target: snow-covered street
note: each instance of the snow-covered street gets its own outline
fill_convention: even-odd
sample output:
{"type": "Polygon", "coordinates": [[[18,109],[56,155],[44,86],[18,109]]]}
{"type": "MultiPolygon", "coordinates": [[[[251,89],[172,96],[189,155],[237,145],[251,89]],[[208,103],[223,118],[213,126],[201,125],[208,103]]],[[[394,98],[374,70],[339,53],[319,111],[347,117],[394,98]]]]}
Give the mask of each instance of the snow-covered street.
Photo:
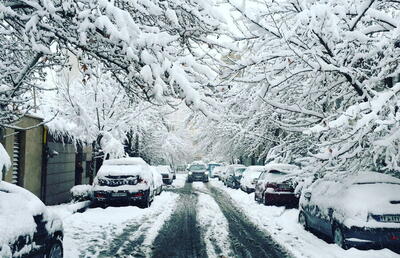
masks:
{"type": "Polygon", "coordinates": [[[71,258],[78,257],[275,257],[346,258],[361,257],[373,258],[378,257],[387,258],[400,257],[400,255],[387,249],[366,251],[354,249],[344,250],[324,238],[305,231],[297,222],[298,210],[281,207],[260,205],[254,201],[254,193],[248,194],[242,191],[225,187],[220,181],[213,179],[208,183],[196,182],[186,183],[186,175],[178,173],[177,178],[171,186],[165,187],[165,191],[155,199],[151,207],[146,209],[130,206],[99,208],[91,208],[81,213],[72,214],[62,205],[51,208],[63,217],[65,238],[64,239],[65,257],[71,258]]]}

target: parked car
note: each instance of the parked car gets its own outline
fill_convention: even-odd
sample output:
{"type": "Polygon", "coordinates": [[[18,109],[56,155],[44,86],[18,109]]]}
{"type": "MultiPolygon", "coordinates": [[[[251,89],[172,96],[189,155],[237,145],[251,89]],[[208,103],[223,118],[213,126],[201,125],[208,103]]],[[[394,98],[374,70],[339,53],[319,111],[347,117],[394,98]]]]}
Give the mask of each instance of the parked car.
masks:
{"type": "Polygon", "coordinates": [[[266,170],[265,166],[250,166],[246,168],[246,169],[243,173],[242,177],[240,181],[240,187],[244,192],[249,193],[254,192],[256,183],[258,179],[262,172],[266,171],[266,170]]]}
{"type": "Polygon", "coordinates": [[[265,166],[265,171],[261,173],[256,183],[255,188],[255,200],[262,203],[266,205],[282,205],[294,207],[298,205],[299,200],[299,196],[295,193],[295,189],[297,185],[298,167],[293,165],[285,164],[273,163],[275,164],[269,164],[265,166]]]}
{"type": "Polygon", "coordinates": [[[340,178],[324,178],[318,179],[303,191],[300,202],[299,223],[303,225],[305,229],[312,229],[328,236],[338,245],[345,249],[352,247],[365,248],[365,247],[394,248],[400,248],[400,180],[391,176],[379,173],[371,172],[361,172],[355,175],[347,176],[340,178]]]}
{"type": "Polygon", "coordinates": [[[231,188],[238,189],[240,188],[240,181],[242,177],[243,172],[247,169],[246,168],[244,165],[230,165],[228,169],[227,176],[225,182],[226,185],[231,188]]]}
{"type": "Polygon", "coordinates": [[[63,257],[63,230],[62,221],[56,215],[51,213],[41,201],[32,193],[20,187],[0,180],[0,257],[41,257],[58,258],[63,257]]]}
{"type": "Polygon", "coordinates": [[[160,195],[162,191],[163,183],[162,175],[159,172],[156,167],[152,166],[151,167],[153,175],[154,189],[155,195],[160,195]]]}
{"type": "Polygon", "coordinates": [[[190,165],[188,169],[188,182],[199,181],[208,182],[209,180],[208,174],[207,167],[204,163],[196,162],[190,165]]]}
{"type": "Polygon", "coordinates": [[[211,178],[215,178],[216,177],[213,172],[215,169],[216,168],[221,166],[221,164],[217,163],[210,163],[207,165],[207,169],[209,173],[209,175],[211,178]]]}
{"type": "Polygon", "coordinates": [[[97,205],[104,206],[109,204],[122,203],[136,204],[137,205],[144,208],[150,206],[154,198],[154,182],[152,168],[142,159],[138,157],[134,158],[126,158],[106,160],[100,168],[94,180],[93,186],[94,196],[94,201],[97,205]]]}
{"type": "Polygon", "coordinates": [[[223,173],[222,176],[222,180],[225,186],[226,185],[227,185],[228,178],[229,178],[234,175],[235,168],[245,168],[245,166],[240,164],[235,164],[231,165],[228,165],[226,169],[223,173]]]}
{"type": "Polygon", "coordinates": [[[161,165],[156,167],[159,172],[160,174],[161,172],[163,183],[166,184],[172,184],[173,180],[174,180],[174,176],[172,168],[168,165],[161,165]]]}
{"type": "Polygon", "coordinates": [[[218,178],[218,180],[221,180],[221,177],[224,170],[226,170],[227,167],[225,166],[218,166],[213,169],[213,174],[214,178],[218,178]]]}

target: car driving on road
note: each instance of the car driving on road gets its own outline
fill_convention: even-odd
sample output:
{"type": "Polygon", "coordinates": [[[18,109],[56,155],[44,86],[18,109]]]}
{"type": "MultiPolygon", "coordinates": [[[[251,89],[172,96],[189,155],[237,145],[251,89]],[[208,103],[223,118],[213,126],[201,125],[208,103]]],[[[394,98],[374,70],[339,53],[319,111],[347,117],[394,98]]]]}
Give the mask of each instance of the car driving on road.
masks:
{"type": "Polygon", "coordinates": [[[94,180],[93,186],[94,198],[94,202],[99,205],[104,206],[108,204],[121,203],[126,203],[135,204],[141,207],[149,207],[154,197],[154,190],[153,173],[151,167],[142,159],[138,157],[134,158],[126,158],[106,160],[100,168],[97,175],[94,180]]]}
{"type": "Polygon", "coordinates": [[[266,205],[279,205],[292,206],[294,207],[298,205],[299,197],[295,192],[297,184],[298,167],[290,164],[271,163],[265,166],[265,171],[261,173],[256,183],[255,188],[255,200],[262,203],[266,205]]]}
{"type": "Polygon", "coordinates": [[[242,177],[240,181],[240,187],[244,192],[249,193],[254,192],[257,180],[261,174],[263,172],[266,170],[265,166],[250,166],[246,168],[246,169],[243,173],[242,177]]]}
{"type": "Polygon", "coordinates": [[[400,179],[395,178],[384,174],[372,172],[360,172],[356,175],[318,179],[303,191],[300,202],[299,223],[303,225],[305,229],[312,229],[328,236],[338,245],[345,249],[352,247],[378,247],[382,248],[387,247],[400,247],[400,179]]]}
{"type": "Polygon", "coordinates": [[[207,182],[209,181],[208,170],[207,172],[207,167],[204,163],[196,162],[190,165],[188,169],[188,182],[198,181],[207,182]]]}
{"type": "Polygon", "coordinates": [[[20,187],[0,180],[0,257],[38,257],[59,258],[63,257],[63,230],[62,221],[56,215],[51,213],[46,207],[35,195],[20,187]]]}

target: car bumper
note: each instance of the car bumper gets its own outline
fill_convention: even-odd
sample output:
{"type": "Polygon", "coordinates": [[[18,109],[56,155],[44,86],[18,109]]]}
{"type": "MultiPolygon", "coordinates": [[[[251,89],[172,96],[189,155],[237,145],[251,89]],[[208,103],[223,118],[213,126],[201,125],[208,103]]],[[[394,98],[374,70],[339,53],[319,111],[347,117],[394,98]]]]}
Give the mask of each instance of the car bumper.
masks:
{"type": "Polygon", "coordinates": [[[191,181],[208,181],[209,179],[207,175],[188,175],[188,180],[191,181]]]}
{"type": "Polygon", "coordinates": [[[121,191],[116,192],[100,191],[95,191],[94,194],[94,200],[99,203],[131,203],[140,202],[146,200],[146,199],[148,195],[148,190],[144,191],[140,190],[142,191],[135,192],[121,191]]]}
{"type": "Polygon", "coordinates": [[[400,229],[380,228],[364,228],[352,227],[349,229],[345,229],[344,232],[346,240],[346,244],[350,247],[363,248],[368,248],[372,247],[381,248],[400,248],[400,229]]]}
{"type": "Polygon", "coordinates": [[[299,201],[299,199],[294,193],[288,192],[268,192],[266,193],[265,194],[265,199],[266,199],[268,203],[280,205],[298,205],[299,201]]]}

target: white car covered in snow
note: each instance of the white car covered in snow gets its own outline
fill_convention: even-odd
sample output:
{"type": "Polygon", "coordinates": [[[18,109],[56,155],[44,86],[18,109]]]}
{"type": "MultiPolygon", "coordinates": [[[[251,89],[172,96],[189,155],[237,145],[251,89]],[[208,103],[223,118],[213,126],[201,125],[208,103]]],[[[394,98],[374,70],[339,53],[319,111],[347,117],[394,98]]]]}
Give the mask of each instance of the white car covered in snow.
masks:
{"type": "Polygon", "coordinates": [[[156,167],[159,172],[162,176],[162,181],[163,179],[164,184],[172,184],[174,178],[174,174],[172,168],[168,165],[161,165],[156,167]]]}
{"type": "Polygon", "coordinates": [[[41,201],[36,196],[25,189],[9,183],[0,180],[0,257],[44,257],[59,258],[63,257],[63,232],[62,221],[56,215],[51,213],[41,201]]]}
{"type": "Polygon", "coordinates": [[[304,189],[300,201],[299,222],[307,229],[312,229],[324,234],[333,239],[335,243],[345,249],[352,247],[400,247],[400,180],[391,176],[379,173],[371,172],[361,172],[355,175],[338,177],[316,179],[314,183],[304,189]]]}
{"type": "Polygon", "coordinates": [[[266,171],[266,170],[265,166],[250,166],[246,168],[246,169],[243,173],[242,177],[240,181],[240,187],[244,192],[249,193],[254,192],[256,183],[258,179],[262,172],[266,171]]]}
{"type": "Polygon", "coordinates": [[[157,195],[161,194],[163,185],[163,181],[162,176],[159,171],[158,171],[156,167],[152,166],[151,167],[153,175],[154,189],[155,195],[157,195]]]}
{"type": "Polygon", "coordinates": [[[104,206],[108,204],[119,203],[125,203],[136,204],[142,207],[149,207],[154,198],[154,182],[153,169],[141,158],[136,157],[134,158],[125,158],[108,160],[104,161],[95,178],[93,184],[94,202],[99,205],[104,206]]]}

